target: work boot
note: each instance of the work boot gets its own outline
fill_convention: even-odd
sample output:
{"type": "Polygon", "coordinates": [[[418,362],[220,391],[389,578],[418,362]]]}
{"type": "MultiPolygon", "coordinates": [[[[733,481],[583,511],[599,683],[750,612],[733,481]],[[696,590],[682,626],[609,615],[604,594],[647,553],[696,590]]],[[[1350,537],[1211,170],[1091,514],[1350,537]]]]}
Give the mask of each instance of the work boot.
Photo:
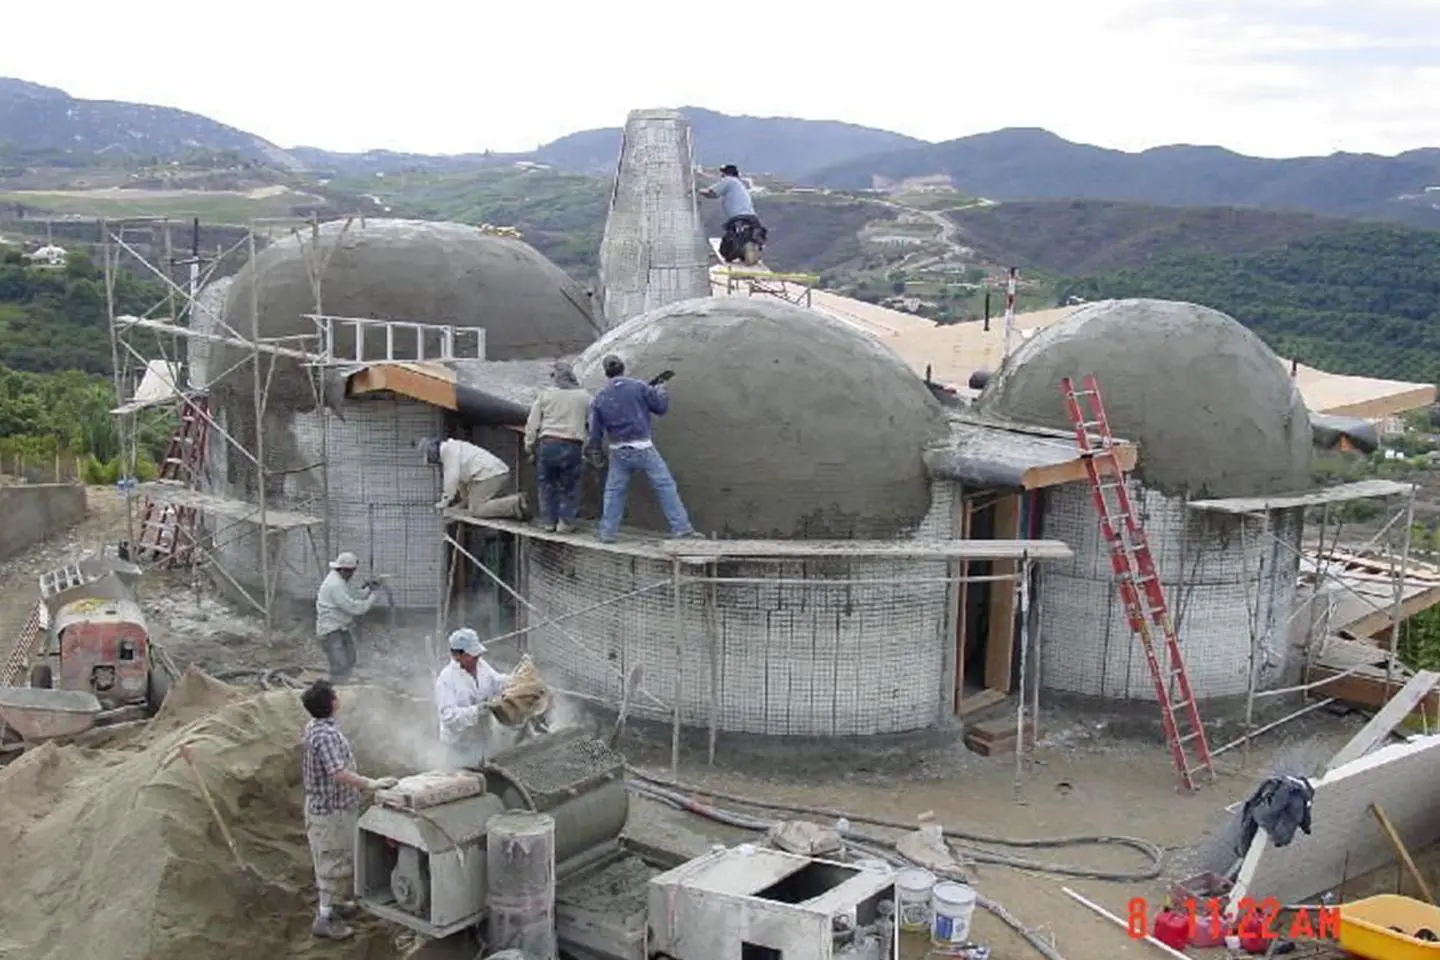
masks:
{"type": "Polygon", "coordinates": [[[562,520],[558,522],[554,528],[555,532],[562,534],[566,534],[573,533],[576,529],[573,524],[562,520]]]}
{"type": "Polygon", "coordinates": [[[704,534],[692,529],[689,532],[675,533],[671,534],[671,539],[708,539],[704,534]]]}
{"type": "Polygon", "coordinates": [[[352,928],[342,920],[333,915],[329,918],[317,917],[312,926],[312,934],[315,938],[334,940],[343,940],[352,936],[354,932],[352,928]]]}
{"type": "Polygon", "coordinates": [[[357,917],[360,912],[358,904],[352,901],[345,901],[343,902],[335,903],[332,908],[333,916],[340,918],[342,920],[351,920],[357,917]]]}

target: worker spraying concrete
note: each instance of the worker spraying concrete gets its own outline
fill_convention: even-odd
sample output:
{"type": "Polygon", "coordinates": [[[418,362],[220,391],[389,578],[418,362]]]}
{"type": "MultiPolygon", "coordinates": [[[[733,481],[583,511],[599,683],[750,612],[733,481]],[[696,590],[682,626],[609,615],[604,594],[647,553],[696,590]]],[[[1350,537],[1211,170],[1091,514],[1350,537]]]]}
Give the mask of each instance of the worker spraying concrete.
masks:
{"type": "Polygon", "coordinates": [[[382,582],[377,578],[370,578],[357,585],[352,580],[359,564],[355,554],[345,550],[329,563],[330,572],[323,580],[316,597],[316,637],[328,660],[332,682],[347,680],[358,659],[354,632],[357,620],[371,610],[375,601],[374,589],[382,582]]]}

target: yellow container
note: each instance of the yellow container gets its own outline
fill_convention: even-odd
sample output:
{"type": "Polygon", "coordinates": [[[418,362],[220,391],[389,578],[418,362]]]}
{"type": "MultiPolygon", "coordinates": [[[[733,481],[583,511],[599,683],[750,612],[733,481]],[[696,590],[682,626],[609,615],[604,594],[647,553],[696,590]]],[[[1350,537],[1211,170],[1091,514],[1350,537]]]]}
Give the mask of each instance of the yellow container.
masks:
{"type": "Polygon", "coordinates": [[[1348,953],[1366,960],[1440,960],[1440,943],[1417,939],[1412,934],[1422,929],[1428,929],[1440,936],[1440,908],[1408,897],[1393,895],[1380,895],[1340,905],[1339,946],[1348,953]],[[1393,927],[1405,932],[1397,932],[1393,927]]]}

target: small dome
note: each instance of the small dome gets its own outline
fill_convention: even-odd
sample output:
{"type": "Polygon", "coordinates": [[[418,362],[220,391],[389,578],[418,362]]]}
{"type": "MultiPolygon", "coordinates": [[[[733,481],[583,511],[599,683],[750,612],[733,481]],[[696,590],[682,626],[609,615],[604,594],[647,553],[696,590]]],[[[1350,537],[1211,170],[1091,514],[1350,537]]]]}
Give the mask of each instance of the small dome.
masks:
{"type": "Polygon", "coordinates": [[[1096,374],[1113,434],[1140,444],[1139,476],[1148,485],[1170,495],[1198,497],[1239,497],[1291,491],[1308,486],[1312,444],[1311,424],[1302,398],[1279,359],[1258,337],[1224,313],[1190,303],[1142,299],[1097,302],[1081,308],[1020,346],[984,388],[976,404],[982,412],[1005,419],[1066,429],[1072,426],[1065,409],[1059,381],[1068,375],[1079,383],[1086,374],[1096,374]]]}
{"type": "MultiPolygon", "coordinates": [[[[655,420],[657,446],[667,460],[697,530],[730,537],[831,538],[896,536],[916,528],[930,508],[930,482],[922,458],[925,447],[946,436],[942,407],[919,378],[885,347],[842,323],[812,311],[775,300],[733,297],[689,299],[640,315],[611,330],[576,361],[576,373],[592,391],[604,386],[601,358],[613,352],[626,361],[627,374],[643,380],[672,369],[670,412],[655,420]]],[[[627,522],[649,529],[666,529],[651,494],[632,490],[627,522]]],[[[638,477],[632,487],[647,488],[638,477]]]]}
{"type": "MultiPolygon", "coordinates": [[[[322,304],[326,315],[401,320],[485,328],[487,360],[535,359],[576,353],[593,341],[599,329],[588,294],[559,268],[522,241],[489,235],[474,227],[452,223],[397,220],[368,220],[322,224],[318,249],[312,249],[308,230],[280,240],[267,248],[238,274],[226,297],[225,316],[230,326],[247,338],[252,328],[251,291],[258,274],[259,336],[272,338],[314,334],[316,326],[304,316],[316,312],[309,268],[323,269],[322,304]]],[[[210,363],[211,371],[224,371],[245,356],[244,349],[217,346],[210,363]]],[[[249,392],[252,374],[246,367],[225,378],[225,388],[249,392]]],[[[375,331],[366,344],[366,360],[384,356],[384,337],[375,331]]],[[[396,357],[414,358],[411,342],[398,334],[396,357]]],[[[336,353],[353,355],[353,339],[337,336],[336,353]]],[[[276,377],[299,380],[294,364],[280,364],[276,377]]]]}

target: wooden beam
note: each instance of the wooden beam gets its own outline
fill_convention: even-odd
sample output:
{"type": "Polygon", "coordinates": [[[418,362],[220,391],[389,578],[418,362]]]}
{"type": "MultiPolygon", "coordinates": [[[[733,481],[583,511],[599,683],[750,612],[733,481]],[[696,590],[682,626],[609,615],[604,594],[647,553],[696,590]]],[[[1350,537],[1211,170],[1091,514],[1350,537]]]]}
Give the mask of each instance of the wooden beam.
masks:
{"type": "MultiPolygon", "coordinates": [[[[1036,490],[1076,482],[1089,482],[1083,459],[1078,456],[1074,459],[1057,465],[1031,468],[1022,475],[1022,482],[1026,490],[1036,490]]],[[[1113,449],[1119,467],[1126,472],[1133,471],[1138,461],[1138,450],[1133,444],[1119,444],[1113,449]]]]}
{"type": "Polygon", "coordinates": [[[1384,742],[1398,725],[1429,695],[1440,680],[1440,674],[1432,671],[1420,671],[1408,681],[1382,709],[1336,753],[1327,766],[1327,770],[1334,769],[1359,758],[1384,742]]]}
{"type": "MultiPolygon", "coordinates": [[[[1323,680],[1332,680],[1311,691],[1308,695],[1317,699],[1333,698],[1355,706],[1370,710],[1382,710],[1396,690],[1409,680],[1399,677],[1387,686],[1384,676],[1373,677],[1357,674],[1341,677],[1343,670],[1317,665],[1309,668],[1307,672],[1307,683],[1313,684],[1323,680]]],[[[1440,692],[1433,690],[1406,716],[1422,714],[1433,719],[1440,710],[1440,692]]]]}
{"type": "MultiPolygon", "coordinates": [[[[1371,610],[1358,620],[1346,625],[1344,629],[1353,636],[1370,638],[1390,629],[1393,619],[1393,611],[1389,609],[1371,610]]],[[[1404,599],[1401,605],[1401,618],[1402,622],[1440,603],[1440,584],[1422,590],[1404,599]]]]}
{"type": "Polygon", "coordinates": [[[347,394],[354,395],[384,391],[395,393],[444,409],[454,411],[458,409],[457,392],[453,374],[447,378],[445,374],[450,372],[442,368],[421,368],[413,365],[391,364],[370,365],[350,377],[347,386],[347,394]]]}

